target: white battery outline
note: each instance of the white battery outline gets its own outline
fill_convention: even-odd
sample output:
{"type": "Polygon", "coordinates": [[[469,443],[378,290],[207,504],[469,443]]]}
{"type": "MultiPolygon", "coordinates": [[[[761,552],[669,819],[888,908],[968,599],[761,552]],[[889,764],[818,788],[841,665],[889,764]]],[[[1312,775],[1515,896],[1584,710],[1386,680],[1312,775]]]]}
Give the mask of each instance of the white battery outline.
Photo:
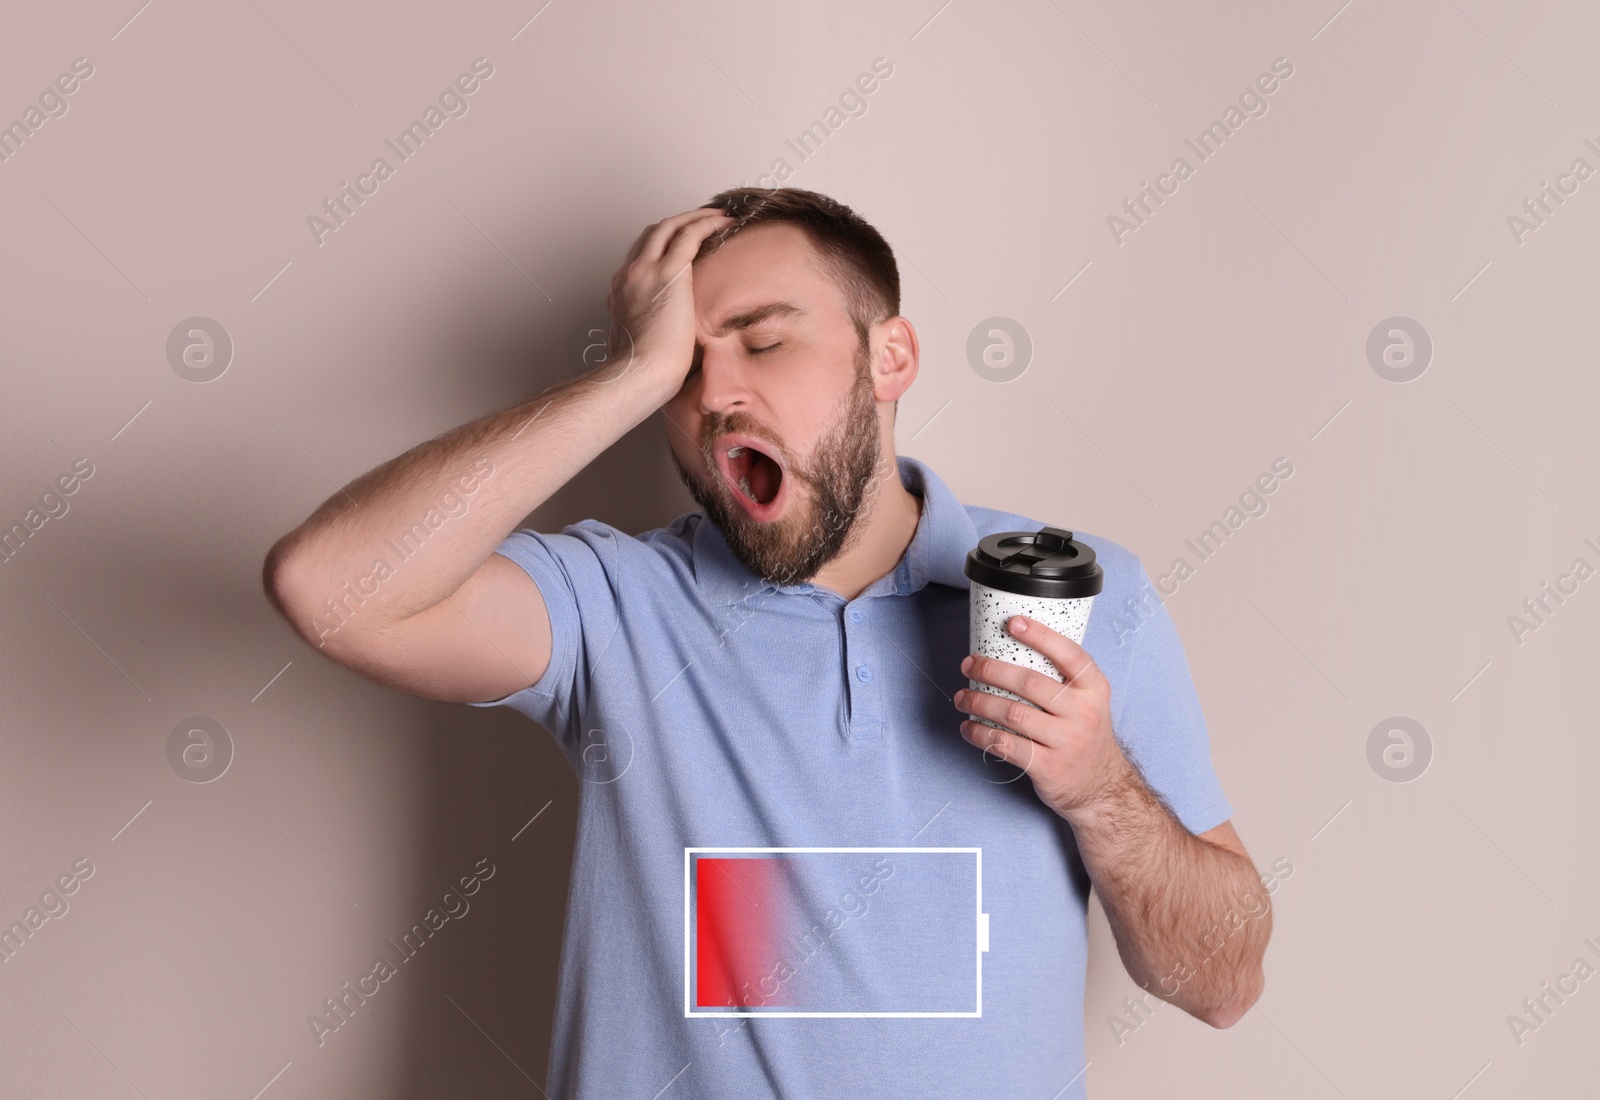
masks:
{"type": "Polygon", "coordinates": [[[982,847],[685,847],[684,853],[684,1014],[686,1018],[762,1017],[771,1018],[982,1018],[983,956],[990,948],[989,914],[983,911],[982,847]],[[691,959],[691,939],[693,928],[691,874],[692,861],[695,855],[754,855],[761,854],[794,855],[815,853],[864,853],[929,855],[950,854],[971,854],[975,860],[975,936],[976,981],[974,1010],[969,1012],[935,1011],[922,1012],[910,1011],[777,1011],[695,1010],[692,1004],[691,959]]]}

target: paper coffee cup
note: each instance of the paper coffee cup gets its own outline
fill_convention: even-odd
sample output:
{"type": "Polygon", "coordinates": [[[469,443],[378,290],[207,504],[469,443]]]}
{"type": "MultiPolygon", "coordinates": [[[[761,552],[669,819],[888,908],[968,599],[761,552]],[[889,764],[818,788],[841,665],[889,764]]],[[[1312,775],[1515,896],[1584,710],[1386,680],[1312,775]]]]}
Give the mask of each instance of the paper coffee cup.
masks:
{"type": "MultiPolygon", "coordinates": [[[[1091,547],[1074,540],[1071,532],[1047,526],[1036,532],[1005,532],[986,536],[968,554],[963,571],[970,581],[970,652],[1033,669],[1064,683],[1065,678],[1053,662],[1012,635],[1006,627],[1010,617],[1021,614],[1083,644],[1094,598],[1103,589],[1103,572],[1091,547]]],[[[969,679],[970,688],[1032,705],[1011,692],[969,679]]],[[[1005,728],[975,715],[973,719],[996,728],[1005,728]]]]}

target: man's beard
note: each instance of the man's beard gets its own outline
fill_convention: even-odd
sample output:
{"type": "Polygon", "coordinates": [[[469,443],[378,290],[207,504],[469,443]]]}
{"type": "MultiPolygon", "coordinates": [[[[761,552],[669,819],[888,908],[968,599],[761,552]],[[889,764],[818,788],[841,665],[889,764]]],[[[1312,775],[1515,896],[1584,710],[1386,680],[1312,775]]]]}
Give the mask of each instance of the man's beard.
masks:
{"type": "MultiPolygon", "coordinates": [[[[802,463],[784,449],[788,499],[782,518],[763,523],[752,520],[733,497],[732,491],[720,474],[709,445],[701,450],[707,469],[713,472],[708,485],[691,476],[669,447],[675,468],[691,495],[721,531],[731,551],[752,573],[780,587],[805,582],[853,543],[859,517],[876,492],[880,479],[874,477],[881,455],[879,427],[866,347],[858,352],[856,377],[840,415],[802,463]]],[[[732,432],[747,431],[757,439],[767,439],[739,412],[730,416],[710,415],[706,423],[710,443],[732,432]]]]}

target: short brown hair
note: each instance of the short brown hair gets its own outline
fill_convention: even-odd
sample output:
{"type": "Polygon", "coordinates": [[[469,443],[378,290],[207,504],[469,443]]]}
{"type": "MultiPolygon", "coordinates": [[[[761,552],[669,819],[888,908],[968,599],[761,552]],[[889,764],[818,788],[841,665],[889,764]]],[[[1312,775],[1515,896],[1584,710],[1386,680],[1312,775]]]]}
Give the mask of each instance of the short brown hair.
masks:
{"type": "Polygon", "coordinates": [[[818,254],[827,274],[838,283],[862,347],[868,346],[868,326],[900,314],[900,280],[892,249],[877,230],[846,205],[818,192],[795,188],[759,188],[739,187],[719,193],[701,208],[720,208],[737,220],[727,231],[712,235],[701,245],[697,260],[717,250],[730,236],[749,225],[782,221],[802,227],[818,254]]]}

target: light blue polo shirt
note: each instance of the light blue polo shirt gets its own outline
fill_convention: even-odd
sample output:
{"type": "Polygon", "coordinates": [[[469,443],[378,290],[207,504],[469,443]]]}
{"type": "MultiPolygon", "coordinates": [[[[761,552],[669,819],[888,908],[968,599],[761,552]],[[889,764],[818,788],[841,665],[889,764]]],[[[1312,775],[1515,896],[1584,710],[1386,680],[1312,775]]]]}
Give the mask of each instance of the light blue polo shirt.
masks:
{"type": "MultiPolygon", "coordinates": [[[[551,535],[518,529],[497,550],[529,572],[547,604],[554,645],[549,667],[537,683],[499,700],[550,730],[583,780],[548,1083],[550,1097],[661,1099],[1016,1096],[1063,1100],[1085,1096],[1083,1011],[1088,881],[1068,824],[1039,800],[1026,776],[964,742],[951,696],[967,683],[958,666],[969,650],[966,553],[990,532],[1073,526],[1069,515],[1043,521],[960,503],[924,462],[898,456],[901,483],[925,502],[915,535],[897,566],[851,601],[812,583],[775,587],[746,570],[701,511],[635,537],[590,519],[551,535]],[[704,931],[714,905],[770,906],[752,883],[797,882],[791,909],[810,909],[763,934],[797,965],[721,1015],[699,1004],[704,931]],[[706,863],[715,856],[785,861],[776,879],[737,873],[752,866],[706,863]]],[[[1076,531],[1095,551],[1106,576],[1084,643],[1112,685],[1113,729],[1146,778],[1191,832],[1205,832],[1233,814],[1210,762],[1207,731],[1178,634],[1137,556],[1113,542],[1076,531]]]]}

